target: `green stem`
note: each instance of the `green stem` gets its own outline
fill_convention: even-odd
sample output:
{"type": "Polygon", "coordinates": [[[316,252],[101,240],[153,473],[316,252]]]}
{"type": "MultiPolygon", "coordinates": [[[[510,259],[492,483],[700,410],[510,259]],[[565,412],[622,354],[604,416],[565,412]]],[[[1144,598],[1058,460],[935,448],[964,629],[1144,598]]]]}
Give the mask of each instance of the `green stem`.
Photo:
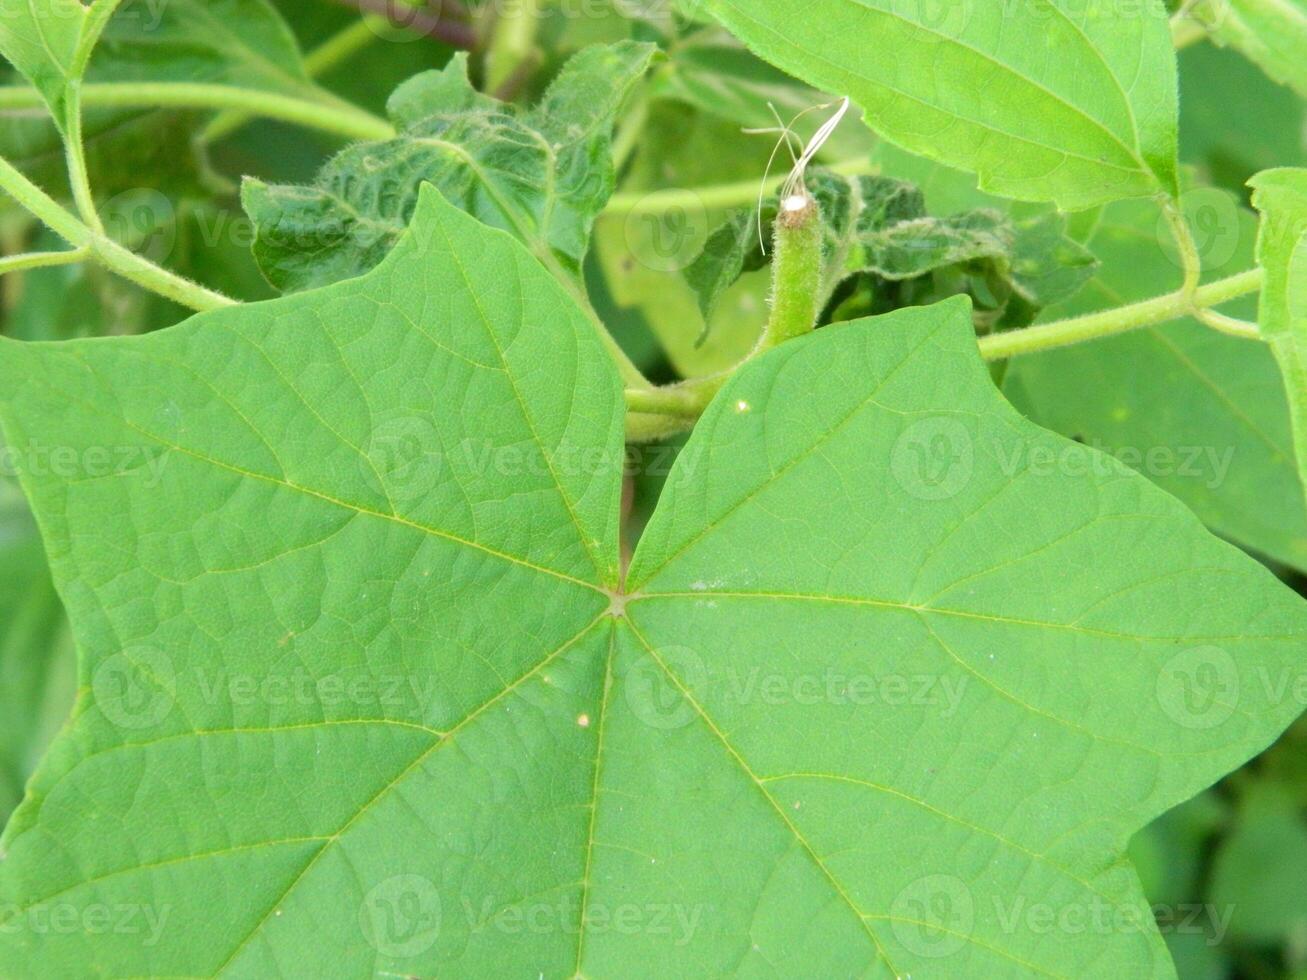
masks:
{"type": "Polygon", "coordinates": [[[76,80],[69,83],[66,90],[66,114],[64,140],[69,181],[75,204],[84,221],[95,233],[104,235],[104,228],[98,213],[91,188],[85,153],[82,123],[81,82],[76,80]]]}
{"type": "MultiPolygon", "coordinates": [[[[394,137],[395,130],[388,122],[361,109],[335,100],[318,102],[303,98],[219,84],[172,82],[100,83],[83,85],[81,91],[82,105],[92,108],[187,108],[235,109],[337,134],[350,139],[379,140],[394,137]]],[[[0,109],[40,109],[43,104],[35,89],[21,86],[0,86],[0,109]]]]}
{"type": "Polygon", "coordinates": [[[1195,309],[1193,313],[1194,317],[1207,326],[1220,332],[1244,339],[1261,339],[1261,333],[1259,325],[1242,319],[1229,316],[1210,309],[1195,309]]]}
{"type": "Polygon", "coordinates": [[[1263,270],[1255,269],[1199,287],[1191,293],[1183,289],[1162,296],[1101,312],[979,338],[981,354],[988,360],[998,360],[1062,347],[1160,324],[1210,308],[1259,290],[1263,281],[1263,270]]]}
{"type": "MultiPolygon", "coordinates": [[[[317,78],[344,63],[379,39],[381,30],[390,23],[384,18],[366,13],[361,19],[352,23],[306,55],[303,64],[309,76],[317,78]]],[[[255,114],[241,110],[227,110],[214,118],[199,134],[199,139],[206,143],[216,142],[241,128],[255,118],[255,114]]]]}
{"type": "Polygon", "coordinates": [[[543,0],[502,0],[489,47],[486,54],[486,90],[501,97],[507,97],[524,71],[530,70],[537,56],[536,43],[543,0]]]}
{"type": "MultiPolygon", "coordinates": [[[[1189,315],[1198,315],[1214,307],[1259,290],[1264,278],[1262,270],[1254,269],[1197,288],[1191,294],[1182,289],[1166,295],[1093,314],[979,338],[980,351],[985,360],[994,361],[1054,349],[1164,323],[1189,315]]],[[[643,417],[661,416],[682,427],[700,414],[737,368],[722,373],[651,390],[626,390],[627,408],[643,417]]],[[[1250,339],[1257,337],[1254,325],[1224,317],[1226,332],[1250,339]]]]}
{"type": "Polygon", "coordinates": [[[664,387],[626,391],[629,412],[645,417],[644,421],[628,421],[628,438],[636,442],[644,429],[656,429],[646,419],[662,416],[674,432],[684,428],[703,412],[712,399],[736,371],[751,360],[782,343],[806,334],[814,329],[819,314],[822,291],[821,223],[817,202],[806,194],[799,200],[783,202],[776,220],[772,274],[773,290],[771,315],[755,348],[734,367],[716,374],[664,387]]]}
{"type": "Polygon", "coordinates": [[[89,227],[47,195],[7,161],[0,157],[0,187],[45,224],[79,250],[84,250],[114,272],[150,290],[198,311],[233,305],[235,301],[157,266],[89,227]]]}
{"type": "MultiPolygon", "coordinates": [[[[762,177],[740,181],[689,188],[676,188],[648,193],[636,192],[624,192],[616,194],[611,198],[605,210],[604,215],[624,216],[634,213],[660,213],[677,206],[684,207],[714,209],[736,207],[757,203],[762,177]]],[[[842,175],[855,176],[875,173],[880,169],[865,157],[857,157],[836,162],[827,168],[842,175]]]]}
{"type": "Polygon", "coordinates": [[[1182,262],[1183,278],[1182,291],[1191,296],[1199,285],[1202,275],[1202,260],[1187,219],[1179,202],[1168,197],[1159,202],[1172,232],[1182,262]]]}
{"type": "Polygon", "coordinates": [[[0,258],[0,275],[58,266],[76,264],[86,260],[91,254],[89,248],[81,247],[64,251],[23,253],[0,258]]]}
{"type": "Polygon", "coordinates": [[[359,20],[350,24],[305,55],[303,62],[306,71],[310,77],[319,77],[351,59],[357,54],[380,39],[380,32],[389,26],[389,20],[372,14],[364,14],[359,20]]]}
{"type": "Polygon", "coordinates": [[[1186,0],[1170,19],[1173,47],[1178,51],[1207,38],[1208,34],[1206,26],[1194,15],[1194,11],[1204,0],[1186,0]]]}
{"type": "Polygon", "coordinates": [[[1208,34],[1204,27],[1191,19],[1186,18],[1172,22],[1173,47],[1178,51],[1182,50],[1207,38],[1208,34]]]}

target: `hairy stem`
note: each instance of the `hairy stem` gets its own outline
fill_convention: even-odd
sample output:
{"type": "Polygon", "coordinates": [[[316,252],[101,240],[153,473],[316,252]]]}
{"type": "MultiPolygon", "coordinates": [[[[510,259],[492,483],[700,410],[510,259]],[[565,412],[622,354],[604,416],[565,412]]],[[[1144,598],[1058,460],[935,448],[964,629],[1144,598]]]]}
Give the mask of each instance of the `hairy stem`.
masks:
{"type": "Polygon", "coordinates": [[[1169,294],[1101,312],[980,338],[980,350],[987,360],[998,360],[1062,347],[1160,324],[1202,311],[1259,290],[1263,281],[1263,270],[1253,269],[1197,288],[1191,292],[1181,289],[1169,294]]]}
{"type": "Polygon", "coordinates": [[[775,251],[772,270],[772,307],[770,317],[755,355],[813,330],[820,312],[819,304],[822,291],[822,236],[819,208],[816,201],[806,193],[782,202],[775,224],[775,251]]]}
{"type": "Polygon", "coordinates": [[[4,159],[0,157],[0,188],[72,245],[77,250],[83,250],[114,272],[150,290],[198,311],[233,305],[236,301],[168,271],[137,255],[101,233],[94,230],[60,205],[4,159]]]}
{"type": "Polygon", "coordinates": [[[418,6],[407,7],[392,0],[335,0],[339,4],[382,19],[393,27],[428,37],[456,48],[471,49],[476,46],[476,35],[466,21],[467,12],[461,5],[447,1],[438,5],[435,11],[418,6]]]}
{"type": "MultiPolygon", "coordinates": [[[[648,193],[636,192],[620,192],[611,198],[605,210],[604,215],[624,216],[634,213],[660,213],[674,207],[700,207],[712,209],[746,206],[757,202],[763,181],[761,177],[714,185],[706,185],[694,188],[676,188],[648,193]]],[[[876,173],[880,169],[865,157],[857,157],[836,162],[826,168],[849,177],[876,173]]]]}
{"type": "Polygon", "coordinates": [[[0,258],[0,275],[11,273],[58,266],[75,264],[85,261],[90,255],[90,248],[80,247],[71,250],[63,251],[23,253],[0,258]]]}
{"type": "MultiPolygon", "coordinates": [[[[980,338],[978,342],[981,354],[986,360],[993,361],[1059,348],[1161,324],[1186,316],[1220,317],[1224,332],[1250,339],[1258,338],[1255,325],[1210,312],[1211,308],[1260,290],[1264,278],[1262,270],[1254,269],[1198,287],[1191,292],[1181,289],[1169,294],[1114,309],[980,338]]],[[[650,390],[627,390],[626,397],[629,410],[645,417],[662,416],[673,426],[685,427],[702,412],[737,368],[722,373],[650,390]]]]}
{"type": "Polygon", "coordinates": [[[518,87],[523,75],[533,69],[537,57],[536,42],[543,0],[503,0],[497,15],[485,61],[486,69],[486,90],[502,98],[508,99],[518,87]]]}
{"type": "MultiPolygon", "coordinates": [[[[234,109],[333,133],[349,139],[378,140],[394,137],[395,130],[388,122],[366,111],[337,100],[321,101],[219,84],[171,82],[107,83],[88,84],[81,87],[82,105],[94,108],[189,108],[234,109]]],[[[43,104],[36,89],[24,86],[0,86],[0,109],[40,109],[43,104]]]]}
{"type": "MultiPolygon", "coordinates": [[[[366,13],[361,19],[351,24],[307,54],[304,59],[304,66],[310,77],[317,77],[348,61],[381,37],[378,31],[389,23],[383,18],[366,13]]],[[[257,116],[245,110],[225,110],[209,122],[200,133],[198,138],[205,143],[211,143],[226,137],[251,121],[257,116]]]]}
{"type": "Polygon", "coordinates": [[[1179,203],[1169,198],[1162,199],[1161,207],[1170,227],[1181,258],[1183,273],[1183,281],[1182,290],[1192,296],[1201,281],[1202,273],[1202,260],[1187,219],[1179,203]]]}

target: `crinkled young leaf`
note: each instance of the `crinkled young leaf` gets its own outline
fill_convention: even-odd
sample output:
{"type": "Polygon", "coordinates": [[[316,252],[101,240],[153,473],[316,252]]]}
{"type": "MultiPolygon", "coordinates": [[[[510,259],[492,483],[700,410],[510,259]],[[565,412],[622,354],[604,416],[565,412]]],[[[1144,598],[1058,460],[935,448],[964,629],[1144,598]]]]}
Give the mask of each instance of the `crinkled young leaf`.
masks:
{"type": "Polygon", "coordinates": [[[1307,169],[1282,168],[1261,172],[1249,182],[1253,190],[1253,203],[1262,216],[1257,245],[1257,259],[1265,275],[1259,310],[1260,327],[1281,368],[1289,403],[1295,454],[1303,485],[1307,488],[1307,169]]]}
{"type": "MultiPolygon", "coordinates": [[[[747,272],[757,271],[767,265],[767,257],[764,251],[757,211],[750,209],[733,211],[723,224],[709,235],[702,252],[684,271],[685,280],[695,292],[704,321],[705,339],[714,313],[723,295],[747,272]]],[[[772,207],[764,221],[776,212],[772,207]]]]}
{"type": "Polygon", "coordinates": [[[849,96],[864,109],[868,124],[885,137],[917,153],[978,174],[983,188],[1021,200],[1052,201],[1072,211],[1124,197],[1176,192],[1177,97],[1176,66],[1165,7],[1160,0],[1121,5],[1113,0],[1038,0],[1017,4],[964,0],[940,4],[874,0],[703,0],[703,6],[765,59],[818,88],[849,96]]]}
{"type": "Polygon", "coordinates": [[[964,300],[825,330],[772,351],[734,377],[683,451],[623,587],[616,567],[623,410],[617,377],[579,308],[517,243],[425,191],[409,234],[373,273],[319,291],[208,314],[149,337],[2,347],[0,416],[11,440],[64,447],[70,477],[19,460],[80,645],[84,698],[7,831],[0,875],[0,971],[8,975],[369,976],[839,976],[1172,975],[1124,847],[1132,832],[1264,746],[1298,710],[1258,684],[1259,673],[1302,670],[1307,611],[1266,569],[1207,534],[1183,506],[1120,465],[1041,472],[1030,457],[1045,450],[1090,465],[1095,454],[1017,417],[990,385],[964,300]],[[50,908],[138,908],[133,934],[43,928],[50,908]],[[1050,933],[1017,900],[1073,915],[1109,909],[1109,928],[1050,933]],[[109,444],[134,451],[135,466],[118,476],[93,472],[91,450],[109,444]],[[1221,681],[1215,698],[1187,699],[1198,671],[1221,681]]]}
{"type": "MultiPolygon", "coordinates": [[[[885,285],[932,277],[928,283],[894,288],[903,305],[924,305],[961,292],[971,293],[983,309],[977,318],[988,324],[1025,325],[1042,308],[1074,294],[1092,276],[1096,264],[1091,252],[1065,236],[1065,220],[1054,214],[1016,221],[995,209],[977,209],[943,217],[928,216],[924,196],[915,185],[889,176],[846,177],[829,170],[816,170],[808,176],[809,187],[820,206],[824,249],[823,305],[855,279],[872,278],[876,303],[887,304],[885,285]]],[[[766,263],[754,210],[734,212],[708,240],[700,258],[685,270],[685,276],[698,295],[706,321],[720,297],[743,272],[760,268],[766,263]]],[[[769,226],[776,202],[771,200],[764,219],[769,226]]]]}
{"type": "MultiPolygon", "coordinates": [[[[1180,499],[1218,533],[1289,566],[1307,571],[1307,514],[1298,477],[1283,379],[1267,345],[1229,337],[1189,318],[1085,344],[1012,360],[1004,388],[1017,407],[1038,423],[1103,450],[1139,470],[1180,499]]],[[[1046,319],[1085,314],[1156,296],[1182,274],[1157,208],[1150,202],[1121,202],[1108,207],[1089,245],[1103,262],[1096,279],[1072,300],[1046,312],[1046,319]]],[[[1198,201],[1194,230],[1210,280],[1242,272],[1254,265],[1255,218],[1227,195],[1209,189],[1190,192],[1198,201]]],[[[1254,317],[1256,304],[1250,297],[1228,310],[1235,315],[1254,317]]]]}
{"type": "Polygon", "coordinates": [[[1301,95],[1307,98],[1307,60],[1303,57],[1307,46],[1307,0],[1196,0],[1186,14],[1202,25],[1217,43],[1234,47],[1258,65],[1274,80],[1294,88],[1301,95]]]}
{"type": "Polygon", "coordinates": [[[448,199],[490,225],[510,231],[561,279],[577,282],[593,222],[613,191],[614,173],[610,150],[612,121],[631,88],[647,69],[657,51],[652,45],[626,42],[586,49],[569,61],[536,108],[525,112],[475,92],[467,79],[467,55],[457,55],[445,69],[420,76],[398,89],[389,111],[402,132],[393,140],[351,146],[328,163],[312,186],[269,185],[247,178],[241,199],[256,228],[255,254],[270,283],[289,292],[360,275],[375,266],[395,244],[410,220],[422,181],[434,183],[448,199]]]}

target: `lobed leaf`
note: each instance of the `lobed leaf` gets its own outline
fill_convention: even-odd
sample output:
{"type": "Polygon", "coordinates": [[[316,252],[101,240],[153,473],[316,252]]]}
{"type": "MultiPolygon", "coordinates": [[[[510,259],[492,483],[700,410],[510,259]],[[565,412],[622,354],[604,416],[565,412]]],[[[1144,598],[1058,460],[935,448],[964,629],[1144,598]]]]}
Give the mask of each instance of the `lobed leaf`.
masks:
{"type": "Polygon", "coordinates": [[[1121,6],[1112,0],[1036,0],[1015,4],[976,0],[927,5],[890,0],[703,0],[703,7],[765,59],[818,88],[853,98],[874,130],[915,153],[979,174],[982,188],[1016,199],[1052,202],[1074,211],[1125,197],[1177,192],[1177,96],[1176,67],[1166,11],[1161,0],[1121,6]]]}
{"type": "Polygon", "coordinates": [[[1303,603],[1252,560],[1208,535],[1185,508],[1131,471],[1019,418],[996,393],[978,355],[965,299],[820,331],[759,358],[730,381],[686,446],[623,582],[617,562],[623,407],[617,376],[575,301],[514,241],[425,190],[408,234],[372,273],[318,291],[204,315],[147,337],[0,346],[0,419],[12,443],[62,446],[67,475],[18,459],[80,642],[84,697],[7,831],[0,875],[0,973],[194,975],[896,976],[1173,975],[1124,847],[1136,829],[1263,747],[1299,710],[1259,681],[1303,669],[1303,603]],[[48,908],[141,908],[136,935],[41,929],[48,908]],[[1044,931],[1017,900],[1063,915],[1108,909],[1108,927],[1044,931]],[[109,443],[134,450],[139,465],[119,477],[92,471],[90,451],[109,443]],[[1210,698],[1187,697],[1213,671],[1220,682],[1210,698]],[[1069,461],[1051,474],[1034,464],[1046,452],[1069,461]]]}

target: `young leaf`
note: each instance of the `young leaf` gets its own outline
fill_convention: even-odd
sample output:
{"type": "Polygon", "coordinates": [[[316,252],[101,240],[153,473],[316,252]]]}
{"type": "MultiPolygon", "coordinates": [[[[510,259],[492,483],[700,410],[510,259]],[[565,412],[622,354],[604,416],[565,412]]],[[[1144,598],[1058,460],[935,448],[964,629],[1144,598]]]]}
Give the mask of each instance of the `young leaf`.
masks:
{"type": "MultiPolygon", "coordinates": [[[[981,306],[976,318],[985,325],[1026,325],[1040,309],[1072,295],[1092,277],[1096,263],[1089,251],[1064,236],[1065,220],[1053,213],[1017,222],[995,209],[977,209],[943,217],[929,216],[922,191],[909,182],[882,176],[846,177],[824,169],[809,174],[810,189],[819,204],[823,233],[824,270],[822,307],[860,280],[872,279],[873,302],[885,313],[899,305],[925,305],[959,293],[970,293],[981,306]]],[[[760,268],[768,262],[760,241],[755,210],[734,212],[709,239],[700,258],[685,270],[686,279],[698,294],[706,322],[721,296],[743,272],[760,268]]],[[[768,201],[767,214],[775,213],[775,200],[768,201]]]]}
{"type": "Polygon", "coordinates": [[[1303,483],[1307,488],[1307,169],[1282,168],[1261,172],[1249,182],[1253,190],[1253,203],[1262,216],[1257,246],[1257,259],[1265,274],[1259,309],[1259,324],[1281,368],[1290,406],[1296,460],[1303,483]]]}
{"type": "Polygon", "coordinates": [[[612,194],[614,179],[609,136],[615,115],[656,54],[653,45],[626,42],[587,49],[570,60],[534,111],[521,111],[475,92],[467,79],[467,56],[459,53],[445,69],[418,77],[397,90],[388,110],[402,132],[395,140],[351,146],[329,162],[312,186],[269,185],[247,178],[241,199],[256,228],[255,254],[270,283],[289,292],[360,275],[376,265],[397,241],[410,220],[422,181],[434,183],[448,199],[488,224],[514,233],[558,278],[577,282],[594,220],[612,194]]]}
{"type": "MultiPolygon", "coordinates": [[[[1004,393],[1032,420],[1118,457],[1179,498],[1217,533],[1289,566],[1307,571],[1307,511],[1297,473],[1285,389],[1273,355],[1264,344],[1231,338],[1188,318],[1087,344],[1014,359],[1008,369],[1004,393]]],[[[1068,302],[1046,312],[1047,319],[1086,314],[1155,296],[1180,277],[1177,255],[1153,202],[1120,202],[1108,207],[1089,245],[1103,262],[1095,281],[1068,302]]],[[[1244,272],[1254,265],[1255,218],[1226,194],[1201,189],[1189,192],[1199,201],[1194,228],[1209,280],[1244,272]]],[[[1256,301],[1249,298],[1228,312],[1255,317],[1256,301]]]]}
{"type": "MultiPolygon", "coordinates": [[[[685,280],[695,292],[705,324],[703,339],[706,338],[711,319],[723,295],[747,272],[756,271],[766,266],[768,257],[764,254],[757,211],[750,209],[733,212],[708,238],[701,253],[684,271],[685,280]]],[[[764,223],[774,216],[775,210],[772,206],[764,219],[764,223]]]]}
{"type": "Polygon", "coordinates": [[[78,83],[85,72],[90,52],[110,15],[122,0],[93,0],[88,7],[80,0],[26,0],[7,4],[0,19],[0,52],[38,91],[49,107],[56,124],[62,129],[67,125],[67,100],[69,87],[78,83]]]}
{"type": "Polygon", "coordinates": [[[518,244],[426,190],[409,234],[371,274],[319,291],[205,315],[149,337],[2,347],[0,418],[14,443],[65,446],[71,477],[19,460],[81,642],[84,699],[6,832],[0,876],[0,972],[225,975],[707,976],[728,974],[989,976],[1025,972],[1169,977],[1170,965],[1123,849],[1133,831],[1265,745],[1298,710],[1258,684],[1259,671],[1301,670],[1307,619],[1301,601],[1252,560],[1208,535],[1181,505],[1120,465],[1043,475],[1028,464],[1030,453],[1094,455],[1017,417],[988,383],[964,300],[821,331],[756,360],[723,390],[682,454],[623,586],[616,563],[623,411],[616,375],[579,308],[518,244]],[[83,902],[140,909],[150,938],[43,929],[40,910],[83,902]],[[1117,928],[1050,934],[1021,912],[1020,898],[1072,916],[1106,908],[1117,928]],[[137,468],[119,477],[94,476],[88,451],[109,442],[136,451],[137,468]],[[1198,668],[1220,680],[1214,697],[1186,699],[1198,668]]]}
{"type": "Polygon", "coordinates": [[[1166,12],[1161,0],[1145,0],[1126,9],[1111,0],[1053,0],[1013,5],[984,0],[958,0],[945,4],[906,4],[891,0],[702,0],[704,7],[765,59],[816,87],[850,97],[865,110],[868,124],[888,139],[925,156],[978,174],[983,188],[1011,198],[1053,202],[1072,211],[1120,198],[1176,192],[1177,97],[1176,68],[1166,12]]]}
{"type": "Polygon", "coordinates": [[[1307,97],[1307,61],[1303,58],[1307,47],[1307,0],[1196,0],[1186,15],[1202,24],[1216,42],[1236,48],[1258,65],[1274,80],[1292,87],[1303,97],[1307,97]]]}

